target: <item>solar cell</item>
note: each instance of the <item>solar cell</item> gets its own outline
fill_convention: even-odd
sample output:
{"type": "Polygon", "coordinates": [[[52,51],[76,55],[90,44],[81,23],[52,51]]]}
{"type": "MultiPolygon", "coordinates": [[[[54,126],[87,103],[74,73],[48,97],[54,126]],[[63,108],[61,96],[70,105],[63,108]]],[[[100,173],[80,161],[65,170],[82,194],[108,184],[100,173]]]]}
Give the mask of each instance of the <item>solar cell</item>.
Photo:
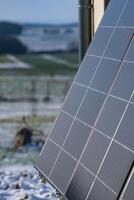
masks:
{"type": "MultiPolygon", "coordinates": [[[[125,184],[126,179],[134,161],[134,52],[133,54],[134,46],[134,2],[131,0],[112,0],[94,38],[92,43],[87,52],[74,81],[52,131],[46,142],[37,162],[36,167],[59,191],[67,200],[117,200],[125,184]]],[[[124,195],[121,200],[132,200],[134,196],[134,178],[133,174],[124,195]]]]}
{"type": "Polygon", "coordinates": [[[100,28],[102,27],[98,28],[98,29],[94,37],[94,39],[91,44],[88,50],[87,49],[87,53],[91,54],[92,55],[102,56],[104,51],[105,50],[110,37],[111,37],[111,36],[113,32],[114,28],[109,27],[107,28],[100,28]]]}
{"type": "Polygon", "coordinates": [[[133,13],[134,1],[130,0],[129,0],[127,4],[121,17],[118,24],[121,26],[134,27],[133,13]]]}
{"type": "Polygon", "coordinates": [[[91,87],[96,89],[97,90],[107,93],[109,90],[118,71],[119,65],[120,67],[120,62],[118,61],[107,59],[102,59],[95,76],[91,84],[91,87]]]}
{"type": "Polygon", "coordinates": [[[108,7],[106,11],[103,19],[100,25],[103,26],[112,26],[114,27],[116,25],[117,21],[118,20],[123,9],[126,2],[126,0],[117,0],[119,1],[115,0],[110,0],[109,6],[108,7]]]}
{"type": "Polygon", "coordinates": [[[98,58],[94,56],[86,56],[83,60],[83,61],[80,68],[79,72],[76,76],[75,80],[76,82],[85,86],[88,86],[94,74],[99,62],[100,62],[100,58],[98,58]],[[84,76],[84,80],[83,78],[84,76]]]}

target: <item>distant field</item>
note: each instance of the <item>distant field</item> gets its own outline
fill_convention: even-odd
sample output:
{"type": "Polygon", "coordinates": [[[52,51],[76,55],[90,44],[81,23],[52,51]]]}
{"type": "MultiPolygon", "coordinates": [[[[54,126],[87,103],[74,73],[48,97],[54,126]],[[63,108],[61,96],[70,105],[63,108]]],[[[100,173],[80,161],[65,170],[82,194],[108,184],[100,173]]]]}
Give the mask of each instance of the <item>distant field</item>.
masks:
{"type": "Polygon", "coordinates": [[[68,66],[62,63],[53,62],[55,61],[53,59],[51,62],[51,60],[43,58],[44,55],[22,55],[16,57],[20,59],[20,60],[24,62],[32,65],[33,67],[32,71],[30,68],[30,70],[31,72],[49,74],[49,75],[60,74],[64,74],[66,75],[72,73],[76,73],[78,64],[78,54],[76,53],[61,53],[57,54],[53,54],[50,56],[55,57],[58,59],[61,59],[70,63],[71,63],[71,66],[68,66]],[[72,66],[74,67],[71,67],[72,66]]]}
{"type": "MultiPolygon", "coordinates": [[[[25,63],[30,64],[31,68],[27,69],[18,69],[14,67],[15,68],[10,69],[6,68],[7,69],[0,69],[0,73],[7,74],[25,73],[28,74],[43,74],[41,73],[48,75],[65,75],[74,74],[77,72],[78,64],[78,53],[73,52],[69,53],[65,53],[47,54],[34,54],[20,55],[16,55],[16,58],[25,63]]],[[[8,58],[5,56],[0,56],[0,63],[3,64],[7,62],[10,62],[8,58]]]]}
{"type": "Polygon", "coordinates": [[[78,55],[78,53],[72,52],[74,53],[66,53],[56,54],[54,55],[58,58],[61,58],[69,61],[73,63],[74,64],[78,64],[78,58],[79,60],[78,55]]]}

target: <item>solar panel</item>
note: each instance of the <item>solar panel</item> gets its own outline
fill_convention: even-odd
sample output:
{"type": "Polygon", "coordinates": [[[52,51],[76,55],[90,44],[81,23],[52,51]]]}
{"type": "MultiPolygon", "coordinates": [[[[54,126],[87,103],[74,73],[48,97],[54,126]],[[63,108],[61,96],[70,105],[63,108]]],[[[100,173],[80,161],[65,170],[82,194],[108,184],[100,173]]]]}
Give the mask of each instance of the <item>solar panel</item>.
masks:
{"type": "Polygon", "coordinates": [[[111,0],[110,4],[93,40],[88,50],[77,74],[74,80],[63,106],[52,131],[44,146],[37,162],[36,167],[52,185],[54,185],[63,196],[69,200],[114,200],[118,199],[127,200],[132,200],[134,197],[134,176],[132,175],[127,188],[122,196],[123,188],[126,182],[134,161],[134,50],[134,1],[130,0],[111,0]]]}

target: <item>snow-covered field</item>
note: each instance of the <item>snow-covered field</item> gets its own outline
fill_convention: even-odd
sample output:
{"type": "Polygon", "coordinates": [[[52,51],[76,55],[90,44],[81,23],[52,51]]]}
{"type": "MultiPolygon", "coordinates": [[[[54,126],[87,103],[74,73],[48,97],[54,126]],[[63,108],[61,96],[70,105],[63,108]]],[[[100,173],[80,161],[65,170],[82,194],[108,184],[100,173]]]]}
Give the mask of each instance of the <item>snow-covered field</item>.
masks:
{"type": "Polygon", "coordinates": [[[44,184],[40,181],[37,171],[35,170],[33,166],[13,165],[15,166],[4,166],[0,168],[0,200],[54,200],[58,199],[56,197],[55,191],[48,183],[44,184]]]}

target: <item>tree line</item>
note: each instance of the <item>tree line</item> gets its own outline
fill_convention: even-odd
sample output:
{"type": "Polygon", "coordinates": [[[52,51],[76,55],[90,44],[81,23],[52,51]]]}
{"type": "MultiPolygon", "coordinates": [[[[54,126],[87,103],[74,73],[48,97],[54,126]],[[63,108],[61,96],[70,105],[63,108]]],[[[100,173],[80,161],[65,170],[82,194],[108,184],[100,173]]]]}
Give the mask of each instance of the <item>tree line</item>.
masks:
{"type": "Polygon", "coordinates": [[[8,22],[0,22],[0,54],[8,54],[6,53],[15,54],[22,54],[27,52],[27,49],[25,45],[21,43],[21,41],[16,37],[18,36],[22,33],[23,29],[23,28],[20,24],[8,22]]]}

